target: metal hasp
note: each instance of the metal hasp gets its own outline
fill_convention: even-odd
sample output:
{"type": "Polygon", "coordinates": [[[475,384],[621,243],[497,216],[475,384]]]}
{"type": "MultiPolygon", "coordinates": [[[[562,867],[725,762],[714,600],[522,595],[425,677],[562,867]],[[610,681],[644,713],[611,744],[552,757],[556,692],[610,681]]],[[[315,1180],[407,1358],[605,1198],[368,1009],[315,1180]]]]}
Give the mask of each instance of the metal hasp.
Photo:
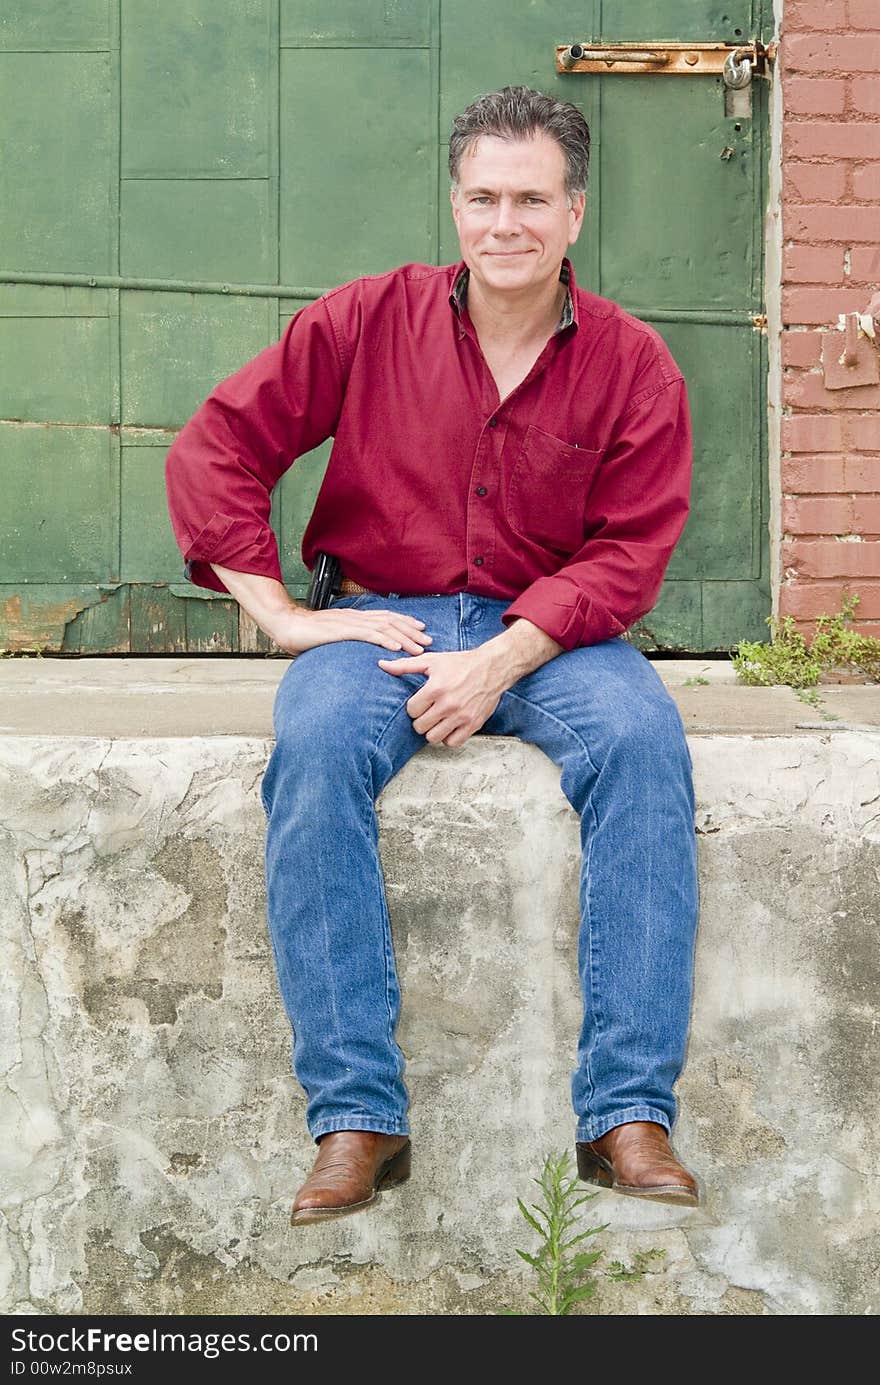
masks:
{"type": "Polygon", "coordinates": [[[776,44],[765,46],[755,39],[747,43],[731,44],[720,43],[688,44],[679,42],[637,43],[622,45],[592,45],[577,43],[556,46],[556,70],[562,73],[649,73],[661,75],[721,75],[724,86],[725,115],[729,117],[751,117],[751,81],[755,75],[769,77],[769,69],[776,57],[776,44]]]}
{"type": "Polygon", "coordinates": [[[776,44],[766,46],[755,40],[745,43],[729,44],[721,42],[707,43],[661,42],[593,45],[581,43],[556,45],[556,70],[561,73],[655,73],[661,75],[723,75],[729,59],[739,73],[747,63],[750,71],[746,80],[753,76],[768,76],[776,55],[776,44]]]}

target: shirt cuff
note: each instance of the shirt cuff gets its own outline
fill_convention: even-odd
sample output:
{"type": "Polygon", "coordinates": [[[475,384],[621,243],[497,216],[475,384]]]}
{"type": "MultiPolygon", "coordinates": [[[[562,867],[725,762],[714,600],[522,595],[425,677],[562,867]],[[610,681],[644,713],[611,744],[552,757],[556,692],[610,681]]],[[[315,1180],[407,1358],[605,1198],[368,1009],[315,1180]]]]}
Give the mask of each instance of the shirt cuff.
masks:
{"type": "Polygon", "coordinates": [[[266,576],[283,583],[275,535],[269,526],[216,513],[184,551],[184,574],[187,580],[215,591],[228,594],[228,589],[209,564],[217,563],[234,570],[266,576]]]}
{"type": "Polygon", "coordinates": [[[505,628],[519,617],[525,618],[543,630],[566,650],[598,643],[622,635],[626,628],[608,611],[568,578],[556,575],[536,579],[500,616],[505,628]]]}

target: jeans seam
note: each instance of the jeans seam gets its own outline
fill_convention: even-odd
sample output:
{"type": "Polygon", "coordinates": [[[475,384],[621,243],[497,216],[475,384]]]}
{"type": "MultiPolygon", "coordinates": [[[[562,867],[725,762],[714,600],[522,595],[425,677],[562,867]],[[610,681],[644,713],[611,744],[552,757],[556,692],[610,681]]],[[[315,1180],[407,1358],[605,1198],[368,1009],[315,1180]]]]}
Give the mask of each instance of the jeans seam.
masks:
{"type": "Polygon", "coordinates": [[[596,1088],[593,1070],[593,1055],[599,1044],[602,1034],[602,1017],[597,998],[595,944],[593,924],[593,914],[591,902],[591,863],[593,842],[597,826],[595,809],[591,793],[590,798],[590,810],[593,821],[588,840],[587,860],[583,863],[586,883],[585,899],[588,966],[590,982],[590,992],[593,1020],[595,1027],[595,1042],[586,1056],[586,1074],[589,1090],[587,1101],[587,1111],[593,1108],[596,1088]]]}
{"type": "Polygon", "coordinates": [[[539,712],[544,716],[553,721],[571,735],[580,746],[594,774],[598,777],[600,771],[593,761],[587,745],[576,731],[556,715],[525,697],[508,689],[506,695],[519,701],[539,712]]]}
{"type": "MultiPolygon", "coordinates": [[[[389,1048],[392,1053],[397,1045],[394,1034],[394,1019],[390,997],[390,977],[393,958],[393,944],[387,902],[382,884],[381,865],[376,875],[376,880],[380,901],[380,914],[383,920],[383,936],[382,941],[385,978],[385,996],[387,1015],[389,1048]]],[[[375,758],[383,744],[389,730],[407,704],[403,700],[388,718],[378,734],[367,762],[368,780],[364,786],[367,798],[371,802],[374,814],[378,794],[374,795],[375,779],[373,771],[375,758]]],[[[402,1069],[398,1064],[397,1079],[402,1080],[402,1069]]]]}
{"type": "Polygon", "coordinates": [[[668,1116],[658,1108],[647,1104],[629,1106],[603,1116],[586,1119],[582,1118],[577,1121],[576,1142],[589,1142],[600,1138],[611,1129],[619,1125],[636,1121],[644,1121],[660,1124],[669,1134],[671,1127],[668,1116]],[[584,1125],[589,1129],[583,1130],[584,1125]]]}
{"type": "Polygon", "coordinates": [[[345,1130],[355,1130],[392,1135],[409,1136],[410,1132],[406,1118],[359,1116],[338,1116],[317,1121],[310,1129],[310,1133],[314,1139],[322,1135],[345,1130]],[[394,1129],[387,1129],[390,1124],[394,1129]]]}
{"type": "MultiPolygon", "coordinates": [[[[586,918],[582,921],[586,931],[587,964],[592,1015],[595,1032],[595,1039],[591,1051],[586,1054],[585,1075],[589,1089],[587,1104],[587,1113],[594,1104],[596,1088],[593,1070],[593,1055],[598,1048],[603,1034],[602,1014],[598,1001],[593,913],[591,903],[591,876],[590,871],[593,842],[597,828],[597,820],[593,792],[589,796],[588,806],[592,821],[592,826],[588,838],[583,868],[586,885],[584,906],[586,918]]],[[[597,781],[600,773],[593,761],[586,744],[574,729],[553,713],[519,694],[507,689],[507,695],[534,709],[567,731],[580,747],[597,781]]]]}

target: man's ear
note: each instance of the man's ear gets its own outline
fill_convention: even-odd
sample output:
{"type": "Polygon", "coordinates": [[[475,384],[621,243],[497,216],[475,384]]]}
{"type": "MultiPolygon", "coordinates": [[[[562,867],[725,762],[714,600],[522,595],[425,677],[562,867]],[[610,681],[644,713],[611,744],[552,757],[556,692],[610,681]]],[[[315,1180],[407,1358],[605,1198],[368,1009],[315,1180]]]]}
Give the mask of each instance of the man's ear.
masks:
{"type": "Polygon", "coordinates": [[[586,203],[585,192],[581,192],[573,198],[571,211],[577,215],[573,219],[573,224],[569,233],[569,245],[574,244],[578,239],[585,215],[586,203]]]}

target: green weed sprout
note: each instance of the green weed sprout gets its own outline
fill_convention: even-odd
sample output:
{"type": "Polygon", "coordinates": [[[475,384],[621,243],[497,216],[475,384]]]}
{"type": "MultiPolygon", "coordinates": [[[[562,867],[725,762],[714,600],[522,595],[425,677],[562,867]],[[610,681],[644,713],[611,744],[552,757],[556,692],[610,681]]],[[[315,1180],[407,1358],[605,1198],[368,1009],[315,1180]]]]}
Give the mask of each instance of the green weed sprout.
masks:
{"type": "Polygon", "coordinates": [[[587,1273],[603,1254],[601,1249],[590,1251],[576,1248],[606,1229],[607,1224],[593,1227],[571,1234],[578,1222],[578,1209],[599,1195],[591,1192],[577,1197],[578,1179],[572,1168],[571,1154],[566,1152],[547,1155],[540,1177],[533,1180],[543,1192],[543,1205],[531,1204],[531,1209],[518,1197],[518,1207],[527,1224],[538,1234],[541,1244],[535,1255],[518,1248],[517,1253],[535,1272],[538,1282],[537,1291],[530,1291],[530,1298],[537,1304],[539,1313],[545,1315],[568,1315],[574,1305],[593,1297],[597,1281],[587,1273]]]}

